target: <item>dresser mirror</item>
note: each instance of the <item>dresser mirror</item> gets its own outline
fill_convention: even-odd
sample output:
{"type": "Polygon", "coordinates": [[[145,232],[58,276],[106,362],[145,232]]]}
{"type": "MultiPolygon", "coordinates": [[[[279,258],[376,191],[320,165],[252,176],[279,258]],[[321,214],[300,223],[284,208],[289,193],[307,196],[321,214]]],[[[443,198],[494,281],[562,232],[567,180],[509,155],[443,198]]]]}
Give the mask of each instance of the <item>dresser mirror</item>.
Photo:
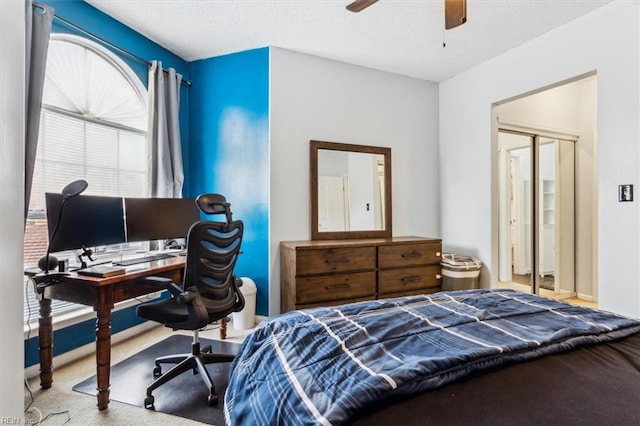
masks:
{"type": "Polygon", "coordinates": [[[311,205],[311,240],[319,240],[361,238],[383,238],[392,236],[391,153],[390,148],[320,141],[311,140],[310,145],[310,183],[311,205]]]}

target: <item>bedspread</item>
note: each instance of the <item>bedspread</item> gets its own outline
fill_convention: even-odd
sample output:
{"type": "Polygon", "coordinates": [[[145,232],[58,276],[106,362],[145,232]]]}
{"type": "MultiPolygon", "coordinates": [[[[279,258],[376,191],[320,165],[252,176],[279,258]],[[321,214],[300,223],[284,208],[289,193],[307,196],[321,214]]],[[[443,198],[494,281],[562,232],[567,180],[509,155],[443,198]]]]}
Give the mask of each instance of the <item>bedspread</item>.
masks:
{"type": "Polygon", "coordinates": [[[224,400],[225,419],[229,425],[273,425],[340,424],[346,422],[358,411],[387,397],[414,393],[437,388],[474,372],[518,361],[523,361],[589,344],[617,339],[640,331],[640,321],[603,311],[576,306],[534,295],[508,290],[465,290],[366,302],[289,312],[266,320],[246,338],[231,366],[230,377],[224,400]]]}

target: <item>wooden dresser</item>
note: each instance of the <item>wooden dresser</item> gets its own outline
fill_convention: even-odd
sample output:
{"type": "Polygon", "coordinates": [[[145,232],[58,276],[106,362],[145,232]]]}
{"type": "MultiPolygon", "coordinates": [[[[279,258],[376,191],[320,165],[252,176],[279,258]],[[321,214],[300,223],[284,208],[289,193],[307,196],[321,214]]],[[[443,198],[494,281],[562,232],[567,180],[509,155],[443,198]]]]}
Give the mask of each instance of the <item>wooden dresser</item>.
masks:
{"type": "Polygon", "coordinates": [[[306,241],[281,242],[281,312],[317,306],[326,306],[380,298],[386,298],[437,292],[441,289],[441,239],[415,237],[394,237],[381,239],[306,241]]]}

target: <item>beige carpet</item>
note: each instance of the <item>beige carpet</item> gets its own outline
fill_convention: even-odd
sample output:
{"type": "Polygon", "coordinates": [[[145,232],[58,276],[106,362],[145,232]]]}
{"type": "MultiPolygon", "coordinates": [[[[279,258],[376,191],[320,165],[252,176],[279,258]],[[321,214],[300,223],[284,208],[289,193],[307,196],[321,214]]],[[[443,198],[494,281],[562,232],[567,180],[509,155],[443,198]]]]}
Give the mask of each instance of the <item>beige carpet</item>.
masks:
{"type": "MultiPolygon", "coordinates": [[[[97,410],[95,397],[73,391],[72,387],[79,382],[95,374],[95,355],[90,355],[54,370],[53,387],[43,391],[39,386],[39,378],[29,379],[29,388],[33,395],[34,403],[25,385],[25,407],[30,405],[24,424],[38,424],[38,418],[46,418],[43,425],[90,425],[100,426],[133,425],[201,425],[201,423],[117,402],[112,400],[107,410],[97,410]]],[[[159,326],[130,339],[114,345],[112,349],[111,364],[113,365],[164,339],[174,333],[169,329],[159,326]]],[[[234,329],[230,327],[227,333],[228,341],[241,342],[248,332],[234,329]]],[[[219,337],[218,330],[210,330],[201,333],[201,337],[215,339],[219,337]]],[[[188,336],[188,332],[179,332],[188,336]]]]}

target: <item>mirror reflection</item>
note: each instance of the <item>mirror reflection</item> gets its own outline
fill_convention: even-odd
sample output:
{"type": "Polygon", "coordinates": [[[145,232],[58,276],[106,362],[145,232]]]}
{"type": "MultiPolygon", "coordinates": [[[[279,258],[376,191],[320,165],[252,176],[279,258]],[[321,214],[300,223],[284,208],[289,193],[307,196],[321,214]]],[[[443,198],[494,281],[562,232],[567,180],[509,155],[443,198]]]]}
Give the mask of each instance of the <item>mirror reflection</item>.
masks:
{"type": "Polygon", "coordinates": [[[377,238],[389,237],[392,233],[391,228],[391,152],[390,148],[317,141],[311,141],[311,203],[312,239],[377,238]]]}
{"type": "Polygon", "coordinates": [[[380,154],[328,150],[321,148],[318,152],[318,232],[382,230],[384,225],[384,156],[380,154]]]}

